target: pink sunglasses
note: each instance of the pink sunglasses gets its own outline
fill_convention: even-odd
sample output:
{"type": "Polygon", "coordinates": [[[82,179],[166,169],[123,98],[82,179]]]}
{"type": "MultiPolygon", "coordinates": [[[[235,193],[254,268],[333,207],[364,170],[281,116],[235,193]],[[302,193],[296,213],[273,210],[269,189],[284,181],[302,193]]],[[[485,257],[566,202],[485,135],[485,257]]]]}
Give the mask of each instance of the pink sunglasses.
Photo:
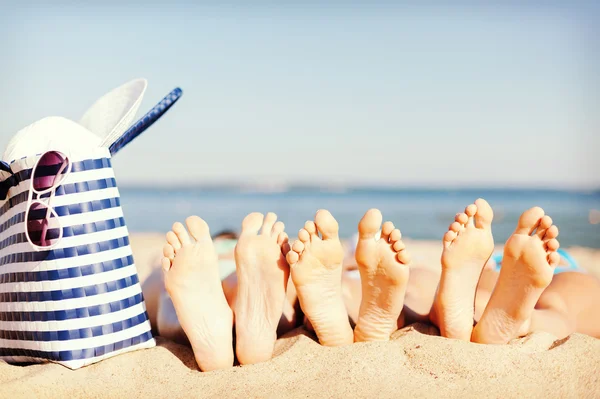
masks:
{"type": "Polygon", "coordinates": [[[57,151],[50,151],[43,154],[38,160],[32,169],[31,182],[25,215],[27,240],[33,246],[36,251],[50,250],[62,239],[63,231],[58,215],[55,209],[51,207],[51,203],[57,189],[65,180],[71,170],[71,163],[65,155],[57,151]]]}

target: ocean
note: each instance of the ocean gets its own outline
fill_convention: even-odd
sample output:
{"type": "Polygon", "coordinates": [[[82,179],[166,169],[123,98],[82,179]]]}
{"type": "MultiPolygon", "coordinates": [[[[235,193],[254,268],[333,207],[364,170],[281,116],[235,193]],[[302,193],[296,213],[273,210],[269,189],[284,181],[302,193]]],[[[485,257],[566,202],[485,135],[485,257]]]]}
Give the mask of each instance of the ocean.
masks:
{"type": "Polygon", "coordinates": [[[391,220],[402,232],[403,236],[415,239],[440,240],[457,212],[462,212],[464,207],[480,197],[486,199],[494,209],[495,215],[493,232],[496,243],[503,244],[515,228],[519,215],[525,210],[533,206],[541,206],[560,229],[559,239],[562,247],[581,246],[600,248],[600,191],[583,192],[579,191],[472,189],[446,190],[430,189],[386,189],[356,188],[344,190],[328,191],[307,187],[291,188],[274,192],[263,192],[231,188],[201,188],[155,189],[123,187],[121,191],[121,199],[127,224],[131,232],[167,232],[175,221],[183,221],[187,216],[195,214],[206,220],[213,234],[225,229],[240,230],[242,218],[250,212],[275,212],[286,225],[286,230],[291,237],[295,237],[306,220],[312,219],[317,209],[328,209],[340,223],[340,236],[347,238],[356,232],[358,222],[366,210],[377,207],[383,212],[384,220],[391,220]]]}

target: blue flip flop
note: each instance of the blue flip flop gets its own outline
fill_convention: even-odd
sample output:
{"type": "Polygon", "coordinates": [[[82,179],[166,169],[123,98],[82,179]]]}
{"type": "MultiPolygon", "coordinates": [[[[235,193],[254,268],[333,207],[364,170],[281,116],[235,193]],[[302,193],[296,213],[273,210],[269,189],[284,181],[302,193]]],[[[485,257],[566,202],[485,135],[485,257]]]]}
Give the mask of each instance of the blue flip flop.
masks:
{"type": "MultiPolygon", "coordinates": [[[[583,271],[572,257],[571,255],[564,250],[559,248],[557,251],[561,257],[561,264],[554,269],[554,274],[570,271],[577,272],[583,272],[583,271]],[[564,265],[565,261],[568,264],[564,265]]],[[[503,254],[499,252],[492,255],[492,259],[496,262],[496,271],[500,271],[503,254]]]]}

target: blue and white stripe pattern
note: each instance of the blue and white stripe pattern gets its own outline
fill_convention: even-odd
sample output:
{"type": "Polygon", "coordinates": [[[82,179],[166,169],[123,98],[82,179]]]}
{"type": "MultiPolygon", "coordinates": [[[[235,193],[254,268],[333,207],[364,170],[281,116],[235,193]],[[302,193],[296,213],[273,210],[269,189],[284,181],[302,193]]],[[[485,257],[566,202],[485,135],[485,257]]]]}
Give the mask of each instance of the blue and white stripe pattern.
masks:
{"type": "Polygon", "coordinates": [[[7,199],[0,203],[0,359],[12,363],[53,361],[75,369],[121,353],[155,345],[150,326],[120,204],[119,194],[110,160],[110,151],[106,148],[98,148],[67,155],[72,163],[72,171],[57,189],[51,205],[58,215],[63,231],[63,239],[52,250],[36,252],[28,242],[25,235],[25,218],[31,170],[40,155],[17,160],[11,164],[12,171],[19,176],[17,185],[10,188],[7,199]]]}

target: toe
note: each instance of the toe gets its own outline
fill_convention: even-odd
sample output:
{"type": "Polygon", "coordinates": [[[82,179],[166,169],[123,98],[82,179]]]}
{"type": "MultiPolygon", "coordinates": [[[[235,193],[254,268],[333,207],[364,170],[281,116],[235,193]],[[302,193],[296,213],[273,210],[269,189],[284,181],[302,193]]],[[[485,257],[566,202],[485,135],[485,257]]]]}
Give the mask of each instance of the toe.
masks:
{"type": "Polygon", "coordinates": [[[395,229],[390,233],[390,237],[389,242],[393,243],[399,241],[401,238],[401,233],[399,229],[395,229]]]}
{"type": "Polygon", "coordinates": [[[455,217],[455,222],[457,222],[460,224],[464,225],[468,222],[469,218],[466,213],[457,213],[455,217]]]}
{"type": "Polygon", "coordinates": [[[543,229],[545,230],[552,226],[552,224],[553,222],[551,217],[547,215],[546,215],[541,218],[540,223],[539,229],[543,229]]]}
{"type": "Polygon", "coordinates": [[[492,209],[488,202],[480,198],[475,201],[476,208],[477,206],[477,211],[474,217],[475,221],[475,226],[480,229],[489,228],[491,227],[492,222],[494,214],[492,209]]]}
{"type": "Polygon", "coordinates": [[[276,222],[278,223],[275,223],[272,229],[271,234],[274,237],[279,237],[282,232],[284,231],[285,227],[284,223],[280,221],[276,222]]]}
{"type": "Polygon", "coordinates": [[[548,251],[557,251],[560,246],[559,241],[556,239],[550,239],[545,245],[548,251]]]}
{"type": "Polygon", "coordinates": [[[301,254],[303,251],[305,247],[304,243],[300,241],[296,240],[293,244],[291,250],[299,254],[301,254]]]}
{"type": "Polygon", "coordinates": [[[538,227],[535,234],[541,239],[543,239],[546,234],[547,229],[552,226],[552,220],[550,216],[544,215],[541,219],[538,227]]]}
{"type": "Polygon", "coordinates": [[[548,254],[548,262],[550,266],[555,267],[559,265],[560,261],[560,255],[556,252],[552,252],[548,254]]]}
{"type": "Polygon", "coordinates": [[[474,204],[470,204],[465,208],[465,212],[463,213],[467,214],[468,217],[472,217],[476,214],[477,210],[477,206],[474,204]]]}
{"type": "Polygon", "coordinates": [[[409,252],[405,250],[401,250],[403,251],[398,252],[397,256],[397,260],[401,263],[403,264],[407,264],[410,263],[411,257],[409,252]]]}
{"type": "Polygon", "coordinates": [[[457,233],[454,231],[450,230],[445,233],[443,237],[443,241],[444,247],[446,247],[447,248],[457,236],[457,233]]]}
{"type": "Polygon", "coordinates": [[[454,222],[450,225],[449,230],[453,232],[458,233],[464,227],[458,222],[454,222]]]}
{"type": "Polygon", "coordinates": [[[174,259],[175,253],[173,248],[172,245],[167,243],[167,244],[164,245],[163,250],[163,256],[171,261],[174,259]]]}
{"type": "Polygon", "coordinates": [[[396,253],[405,249],[405,245],[403,241],[402,240],[398,240],[392,244],[392,248],[396,253]]]}
{"type": "Polygon", "coordinates": [[[280,245],[280,246],[289,241],[289,238],[287,234],[288,233],[282,232],[281,231],[277,237],[277,244],[280,245]]]}
{"type": "Polygon", "coordinates": [[[317,236],[317,229],[315,223],[312,221],[306,221],[305,225],[304,226],[304,230],[306,230],[309,234],[311,236],[317,236]]]}
{"type": "Polygon", "coordinates": [[[546,230],[545,235],[543,239],[545,240],[552,239],[558,237],[559,233],[559,230],[557,226],[556,225],[552,225],[546,230]]]}
{"type": "Polygon", "coordinates": [[[183,247],[189,245],[191,242],[190,236],[184,226],[180,222],[176,222],[172,227],[172,231],[176,234],[182,246],[183,247]]]}
{"type": "Polygon", "coordinates": [[[465,209],[465,213],[468,217],[467,225],[472,226],[474,226],[474,220],[473,218],[474,216],[477,212],[477,206],[474,204],[469,204],[465,209]]]}
{"type": "Polygon", "coordinates": [[[286,256],[286,259],[289,265],[292,266],[298,262],[299,258],[299,254],[292,250],[288,252],[286,256]]]}
{"type": "Polygon", "coordinates": [[[190,234],[196,241],[200,241],[204,240],[211,239],[209,226],[204,220],[197,216],[191,216],[186,219],[186,224],[190,234]]]}
{"type": "Polygon", "coordinates": [[[534,207],[524,212],[521,216],[519,220],[518,225],[515,231],[515,234],[522,234],[531,235],[538,226],[540,222],[544,215],[543,209],[539,207],[534,207]]]}
{"type": "Polygon", "coordinates": [[[277,220],[277,216],[274,212],[269,212],[264,219],[261,232],[262,235],[270,235],[272,231],[277,220]]]}
{"type": "Polygon", "coordinates": [[[165,257],[161,259],[161,264],[163,271],[165,271],[166,272],[170,270],[171,264],[171,260],[165,257]]]}
{"type": "Polygon", "coordinates": [[[277,243],[278,245],[282,245],[284,242],[289,240],[287,233],[286,233],[282,231],[277,235],[277,243]]]}
{"type": "Polygon", "coordinates": [[[260,213],[255,212],[250,214],[245,217],[242,223],[242,234],[251,234],[256,235],[260,229],[263,224],[264,216],[260,213]]]}
{"type": "MultiPolygon", "coordinates": [[[[381,225],[382,221],[382,217],[381,212],[377,209],[369,209],[364,215],[360,221],[358,225],[359,239],[374,239],[381,225]]],[[[383,230],[382,235],[383,237],[383,230]]]]}
{"type": "Polygon", "coordinates": [[[301,229],[298,234],[298,238],[301,242],[305,243],[309,242],[311,237],[309,233],[306,229],[301,229]]]}
{"type": "Polygon", "coordinates": [[[293,244],[288,252],[287,251],[286,259],[289,265],[293,265],[297,263],[304,249],[304,245],[301,241],[296,240],[293,244]]]}
{"type": "Polygon", "coordinates": [[[381,230],[380,239],[384,240],[385,242],[389,242],[390,240],[390,236],[395,227],[393,223],[389,221],[386,221],[383,225],[381,230]]]}
{"type": "Polygon", "coordinates": [[[315,223],[318,229],[322,235],[324,239],[334,239],[338,237],[338,233],[339,227],[337,222],[330,212],[326,210],[319,210],[315,217],[315,223]]]}
{"type": "Polygon", "coordinates": [[[167,241],[172,247],[175,253],[177,253],[182,247],[181,243],[178,237],[174,232],[170,231],[169,231],[166,236],[167,241]]]}

